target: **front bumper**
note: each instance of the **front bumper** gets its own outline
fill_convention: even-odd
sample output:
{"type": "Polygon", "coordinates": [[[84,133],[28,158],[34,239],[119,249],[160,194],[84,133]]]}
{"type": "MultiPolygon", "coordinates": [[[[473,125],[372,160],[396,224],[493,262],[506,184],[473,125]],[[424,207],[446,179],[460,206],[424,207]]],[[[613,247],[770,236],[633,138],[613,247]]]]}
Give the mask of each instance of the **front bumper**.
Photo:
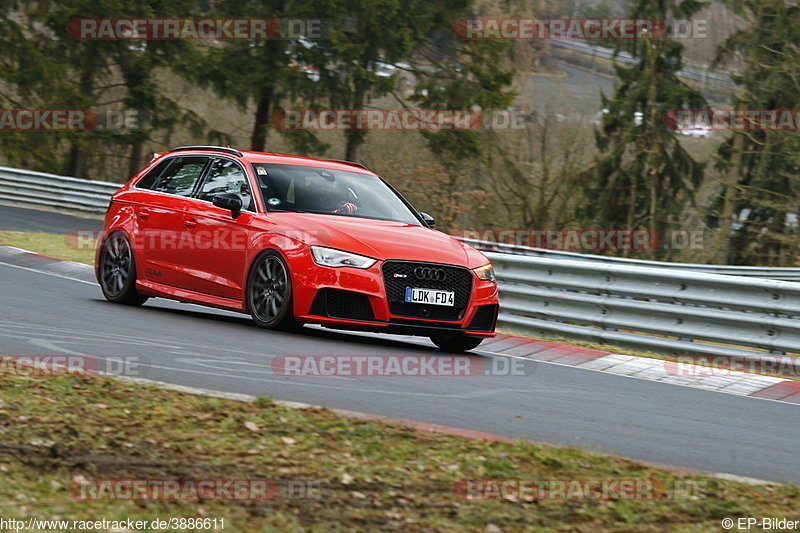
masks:
{"type": "MultiPolygon", "coordinates": [[[[302,322],[320,324],[332,328],[426,336],[438,333],[459,333],[481,337],[493,337],[499,308],[497,283],[481,280],[468,269],[470,286],[462,291],[461,305],[449,317],[446,310],[435,308],[428,310],[420,307],[410,312],[407,306],[398,305],[397,291],[393,290],[393,297],[388,296],[384,266],[396,261],[381,261],[367,269],[321,267],[309,259],[311,264],[306,261],[295,262],[293,277],[295,284],[295,318],[302,322]],[[419,315],[426,313],[437,318],[425,318],[419,315]]],[[[455,269],[462,267],[414,261],[420,264],[455,269]]],[[[432,283],[409,281],[410,287],[422,283],[424,287],[432,283]]]]}

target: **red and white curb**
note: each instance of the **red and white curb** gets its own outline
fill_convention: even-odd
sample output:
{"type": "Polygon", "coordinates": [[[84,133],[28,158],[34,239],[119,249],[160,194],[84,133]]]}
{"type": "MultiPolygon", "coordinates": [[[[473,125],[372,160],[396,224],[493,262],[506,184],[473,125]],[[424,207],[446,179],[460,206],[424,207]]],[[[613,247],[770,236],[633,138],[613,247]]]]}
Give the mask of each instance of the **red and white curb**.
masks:
{"type": "MultiPolygon", "coordinates": [[[[491,354],[545,362],[671,384],[725,393],[800,404],[800,381],[796,381],[730,370],[721,371],[726,375],[710,376],[708,367],[658,359],[618,354],[576,346],[499,333],[495,338],[485,340],[476,351],[491,354]],[[681,371],[674,371],[679,363],[681,371]]],[[[88,265],[58,259],[13,247],[0,245],[0,263],[12,266],[87,283],[96,284],[94,269],[88,265]]]]}
{"type": "Polygon", "coordinates": [[[0,244],[0,263],[17,268],[33,271],[86,283],[97,284],[93,267],[88,265],[59,259],[14,247],[0,244]]]}
{"type": "Polygon", "coordinates": [[[723,369],[717,372],[725,375],[708,375],[716,372],[708,367],[687,363],[619,354],[575,346],[510,335],[500,335],[481,344],[477,351],[552,363],[637,378],[737,395],[754,397],[800,404],[800,381],[723,369]]]}

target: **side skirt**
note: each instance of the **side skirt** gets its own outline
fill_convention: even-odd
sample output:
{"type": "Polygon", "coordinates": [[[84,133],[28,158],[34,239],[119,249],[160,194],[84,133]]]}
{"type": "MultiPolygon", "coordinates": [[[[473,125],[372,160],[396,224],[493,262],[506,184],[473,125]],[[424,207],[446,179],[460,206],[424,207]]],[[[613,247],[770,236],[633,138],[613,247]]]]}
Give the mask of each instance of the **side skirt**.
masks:
{"type": "Polygon", "coordinates": [[[190,303],[208,306],[237,312],[246,313],[244,302],[238,300],[215,296],[161,284],[147,280],[137,279],[136,284],[137,291],[148,296],[159,297],[170,299],[185,303],[190,303]]]}

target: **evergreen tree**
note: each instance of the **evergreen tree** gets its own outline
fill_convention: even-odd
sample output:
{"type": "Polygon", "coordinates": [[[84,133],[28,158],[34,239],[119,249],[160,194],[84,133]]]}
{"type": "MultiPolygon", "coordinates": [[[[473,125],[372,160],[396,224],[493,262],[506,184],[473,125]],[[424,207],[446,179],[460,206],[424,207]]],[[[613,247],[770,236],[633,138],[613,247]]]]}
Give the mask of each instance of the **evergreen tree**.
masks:
{"type": "Polygon", "coordinates": [[[2,81],[5,89],[0,96],[0,105],[12,105],[18,108],[103,110],[109,101],[121,103],[124,109],[137,111],[141,119],[137,129],[125,131],[39,132],[4,133],[0,145],[13,164],[40,169],[46,161],[44,170],[62,172],[68,175],[85,176],[90,155],[113,146],[128,151],[127,175],[135,173],[144,163],[143,145],[157,132],[166,130],[179,123],[193,126],[197,132],[203,121],[163,95],[163,87],[157,83],[157,69],[170,67],[175,60],[191,50],[190,42],[178,40],[133,41],[129,40],[77,40],[67,32],[68,22],[78,18],[170,18],[191,16],[197,8],[196,0],[178,0],[165,3],[158,0],[146,0],[133,4],[115,0],[74,0],[66,3],[55,0],[41,0],[35,3],[13,2],[0,9],[0,64],[2,81]],[[64,163],[56,164],[60,154],[66,154],[64,163]],[[38,152],[47,150],[44,161],[38,152]]]}
{"type": "MultiPolygon", "coordinates": [[[[310,43],[321,36],[325,37],[326,23],[320,16],[320,4],[287,0],[221,0],[217,4],[214,16],[236,18],[263,18],[272,20],[275,25],[269,28],[269,39],[233,40],[207,45],[201,61],[193,60],[182,65],[182,69],[198,84],[212,88],[219,97],[235,101],[243,110],[253,103],[255,107],[250,135],[249,150],[266,151],[271,120],[284,103],[300,97],[310,99],[315,95],[315,83],[303,69],[303,54],[305,50],[300,41],[310,43]],[[285,22],[292,21],[319,21],[321,25],[312,24],[312,34],[303,35],[309,28],[288,28],[285,22]],[[277,35],[278,31],[287,31],[286,35],[277,35]]],[[[282,132],[296,148],[304,153],[320,153],[328,146],[319,142],[313,132],[282,132]]]]}
{"type": "MultiPolygon", "coordinates": [[[[469,109],[473,106],[507,105],[512,97],[504,92],[513,79],[513,72],[500,68],[499,59],[508,44],[496,42],[459,42],[452,31],[457,19],[466,17],[472,2],[465,0],[382,0],[376,4],[373,0],[346,1],[330,0],[330,17],[336,17],[331,39],[310,50],[316,57],[311,61],[322,73],[322,89],[331,108],[364,109],[371,100],[391,93],[404,105],[414,104],[427,109],[469,109]],[[414,80],[416,95],[408,99],[396,91],[400,76],[414,80]],[[387,66],[396,70],[390,77],[379,71],[387,66]]],[[[456,150],[462,142],[475,143],[475,135],[468,132],[449,132],[445,134],[429,134],[423,131],[435,152],[447,151],[443,143],[456,150]]],[[[345,132],[346,140],[345,159],[354,160],[369,131],[353,129],[345,132]]]]}
{"type": "MultiPolygon", "coordinates": [[[[678,78],[677,73],[682,67],[682,44],[666,37],[653,36],[621,42],[619,49],[626,49],[639,62],[630,66],[616,65],[619,83],[612,98],[603,97],[604,109],[601,126],[596,132],[596,143],[600,153],[594,166],[584,175],[586,198],[584,216],[595,223],[608,228],[646,228],[652,231],[664,231],[677,226],[681,210],[693,200],[693,194],[703,177],[703,166],[692,158],[681,145],[675,131],[670,128],[665,119],[667,111],[685,108],[694,109],[704,107],[705,101],[700,93],[678,78]]],[[[688,19],[702,7],[704,3],[693,0],[636,0],[628,18],[665,20],[670,19],[688,19]]]]}
{"type": "MultiPolygon", "coordinates": [[[[798,241],[798,208],[800,204],[800,140],[796,132],[760,131],[736,131],[718,149],[718,166],[723,172],[724,180],[718,200],[711,214],[711,221],[720,227],[716,261],[737,264],[796,265],[800,248],[798,241]]],[[[733,77],[740,88],[734,102],[736,110],[771,110],[800,108],[800,84],[798,80],[800,60],[800,26],[795,22],[800,16],[800,5],[782,0],[730,0],[729,4],[746,22],[746,26],[732,35],[720,49],[719,58],[735,58],[741,65],[740,74],[733,77]]]]}

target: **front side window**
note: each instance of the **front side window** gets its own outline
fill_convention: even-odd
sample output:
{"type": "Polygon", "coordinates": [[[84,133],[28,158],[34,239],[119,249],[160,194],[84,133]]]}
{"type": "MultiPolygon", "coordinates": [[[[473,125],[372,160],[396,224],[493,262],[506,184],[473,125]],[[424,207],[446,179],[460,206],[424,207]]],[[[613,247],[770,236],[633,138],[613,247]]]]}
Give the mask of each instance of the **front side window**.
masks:
{"type": "Polygon", "coordinates": [[[233,193],[239,195],[242,200],[243,208],[250,211],[255,211],[253,198],[247,177],[242,167],[233,161],[226,159],[217,159],[213,163],[207,177],[204,182],[198,195],[199,199],[211,202],[214,195],[225,193],[233,193]]]}
{"type": "Polygon", "coordinates": [[[152,188],[155,191],[182,196],[191,196],[195,186],[208,162],[209,158],[205,157],[179,157],[174,159],[172,163],[161,176],[152,188]]]}
{"type": "Polygon", "coordinates": [[[268,211],[285,211],[315,213],[394,221],[417,225],[421,225],[416,216],[397,194],[382,181],[378,177],[355,172],[291,165],[256,163],[253,166],[264,204],[268,211]]]}

